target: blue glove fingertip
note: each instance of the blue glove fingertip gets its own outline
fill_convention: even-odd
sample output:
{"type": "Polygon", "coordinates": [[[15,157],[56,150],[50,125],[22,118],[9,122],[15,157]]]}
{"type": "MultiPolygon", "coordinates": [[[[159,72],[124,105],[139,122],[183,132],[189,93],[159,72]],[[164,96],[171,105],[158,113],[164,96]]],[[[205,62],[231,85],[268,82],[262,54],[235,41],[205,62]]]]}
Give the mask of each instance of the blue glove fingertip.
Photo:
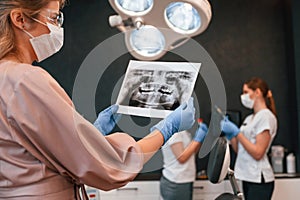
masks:
{"type": "Polygon", "coordinates": [[[178,109],[182,109],[183,110],[187,108],[188,106],[187,102],[185,102],[181,104],[176,110],[178,109]]]}
{"type": "Polygon", "coordinates": [[[206,124],[204,123],[202,123],[199,125],[201,129],[207,132],[208,130],[208,128],[206,124]]]}
{"type": "Polygon", "coordinates": [[[117,104],[113,104],[111,107],[111,111],[112,113],[116,113],[118,111],[119,107],[117,104]]]}
{"type": "Polygon", "coordinates": [[[112,107],[110,107],[112,106],[108,107],[99,113],[98,116],[101,114],[106,113],[111,111],[112,107]]]}

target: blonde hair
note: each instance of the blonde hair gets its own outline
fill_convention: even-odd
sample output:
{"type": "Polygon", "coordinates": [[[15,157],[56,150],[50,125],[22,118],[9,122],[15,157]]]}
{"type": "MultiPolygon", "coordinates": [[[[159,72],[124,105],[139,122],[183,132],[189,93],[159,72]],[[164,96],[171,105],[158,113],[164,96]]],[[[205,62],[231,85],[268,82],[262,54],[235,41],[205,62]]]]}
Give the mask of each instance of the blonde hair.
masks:
{"type": "Polygon", "coordinates": [[[260,78],[256,77],[253,77],[245,82],[245,83],[249,88],[253,90],[260,89],[265,100],[267,106],[276,117],[276,111],[275,102],[271,91],[268,86],[266,82],[260,78]]]}
{"type": "Polygon", "coordinates": [[[21,8],[26,16],[31,17],[33,17],[39,13],[41,9],[45,7],[49,2],[54,1],[59,1],[61,8],[64,6],[66,0],[1,0],[0,3],[0,55],[0,59],[1,59],[7,55],[16,53],[16,48],[14,32],[12,26],[10,18],[10,14],[11,10],[17,8],[21,8]]]}

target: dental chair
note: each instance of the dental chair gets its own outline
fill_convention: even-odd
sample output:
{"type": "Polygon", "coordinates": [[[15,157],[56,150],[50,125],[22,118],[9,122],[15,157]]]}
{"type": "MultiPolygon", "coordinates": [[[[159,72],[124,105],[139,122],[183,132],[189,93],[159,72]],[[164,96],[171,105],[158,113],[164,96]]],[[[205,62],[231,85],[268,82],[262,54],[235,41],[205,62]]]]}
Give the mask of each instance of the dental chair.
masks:
{"type": "Polygon", "coordinates": [[[220,183],[220,182],[224,180],[227,176],[230,181],[233,190],[233,194],[231,193],[224,193],[217,197],[215,200],[241,200],[243,199],[243,195],[240,191],[238,186],[234,175],[234,171],[230,169],[230,155],[229,146],[227,140],[223,137],[219,137],[213,148],[210,153],[208,161],[207,171],[207,175],[210,182],[214,184],[220,183]]]}

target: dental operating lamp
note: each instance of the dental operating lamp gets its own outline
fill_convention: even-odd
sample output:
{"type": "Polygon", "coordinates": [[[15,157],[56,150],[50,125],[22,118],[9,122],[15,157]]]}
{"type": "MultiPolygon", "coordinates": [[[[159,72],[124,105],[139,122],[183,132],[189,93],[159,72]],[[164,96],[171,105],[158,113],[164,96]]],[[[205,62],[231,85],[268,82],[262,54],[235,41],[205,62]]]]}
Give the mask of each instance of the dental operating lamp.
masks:
{"type": "Polygon", "coordinates": [[[128,50],[134,57],[140,60],[155,60],[160,58],[167,52],[183,44],[192,37],[200,34],[207,29],[212,17],[211,6],[207,0],[182,0],[178,1],[170,0],[109,0],[109,2],[118,15],[109,16],[109,22],[111,27],[116,27],[125,34],[125,43],[128,50]]]}

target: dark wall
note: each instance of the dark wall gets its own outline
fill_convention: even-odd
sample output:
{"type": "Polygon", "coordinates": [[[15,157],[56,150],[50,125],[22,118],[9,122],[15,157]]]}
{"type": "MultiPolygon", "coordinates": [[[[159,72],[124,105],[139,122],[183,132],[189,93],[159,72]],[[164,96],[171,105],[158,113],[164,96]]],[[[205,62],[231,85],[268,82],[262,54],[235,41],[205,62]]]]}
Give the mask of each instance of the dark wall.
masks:
{"type": "MultiPolygon", "coordinates": [[[[300,21],[300,2],[296,0],[291,0],[287,2],[291,5],[292,17],[291,15],[292,20],[291,22],[293,27],[292,34],[293,45],[290,47],[294,50],[290,53],[290,63],[295,65],[295,71],[294,76],[296,80],[295,83],[295,97],[297,97],[297,103],[298,107],[297,111],[298,121],[295,122],[295,124],[300,124],[300,111],[299,107],[300,103],[300,37],[299,39],[300,31],[300,25],[299,27],[300,21]]],[[[298,145],[297,149],[298,155],[297,164],[297,168],[299,172],[300,165],[300,161],[299,157],[300,153],[300,149],[298,145]]],[[[299,145],[300,142],[300,138],[299,127],[298,130],[299,137],[297,139],[299,145]]]]}
{"type": "MultiPolygon", "coordinates": [[[[297,116],[297,107],[295,95],[295,70],[292,58],[288,57],[292,51],[291,47],[293,43],[292,37],[291,16],[291,6],[288,1],[282,0],[235,0],[227,1],[211,0],[213,15],[212,21],[208,29],[202,34],[193,38],[203,46],[217,64],[223,79],[226,89],[228,110],[240,111],[243,119],[250,112],[241,106],[239,97],[241,93],[242,85],[245,80],[253,76],[259,76],[266,80],[272,90],[276,102],[279,125],[278,133],[273,144],[280,144],[286,147],[288,151],[298,152],[297,159],[299,155],[298,149],[297,116]]],[[[99,0],[70,0],[69,4],[64,8],[65,20],[65,44],[62,50],[57,54],[41,64],[46,69],[56,78],[70,96],[72,96],[73,85],[79,67],[91,50],[103,41],[119,32],[108,24],[109,15],[115,14],[107,1],[99,0]]],[[[109,66],[100,80],[95,98],[97,103],[95,110],[99,111],[110,105],[112,91],[119,80],[125,72],[129,60],[134,58],[127,53],[118,58],[109,66]]],[[[210,100],[204,80],[199,76],[194,90],[200,98],[201,115],[208,124],[210,117],[210,100]]],[[[172,54],[168,54],[160,60],[176,61],[182,59],[172,54]]],[[[114,48],[120,48],[119,45],[107,50],[114,54],[114,48]]],[[[200,169],[205,167],[202,162],[198,162],[200,169]]],[[[143,118],[136,121],[144,122],[143,118]]],[[[98,66],[101,67],[101,59],[98,66]]]]}

